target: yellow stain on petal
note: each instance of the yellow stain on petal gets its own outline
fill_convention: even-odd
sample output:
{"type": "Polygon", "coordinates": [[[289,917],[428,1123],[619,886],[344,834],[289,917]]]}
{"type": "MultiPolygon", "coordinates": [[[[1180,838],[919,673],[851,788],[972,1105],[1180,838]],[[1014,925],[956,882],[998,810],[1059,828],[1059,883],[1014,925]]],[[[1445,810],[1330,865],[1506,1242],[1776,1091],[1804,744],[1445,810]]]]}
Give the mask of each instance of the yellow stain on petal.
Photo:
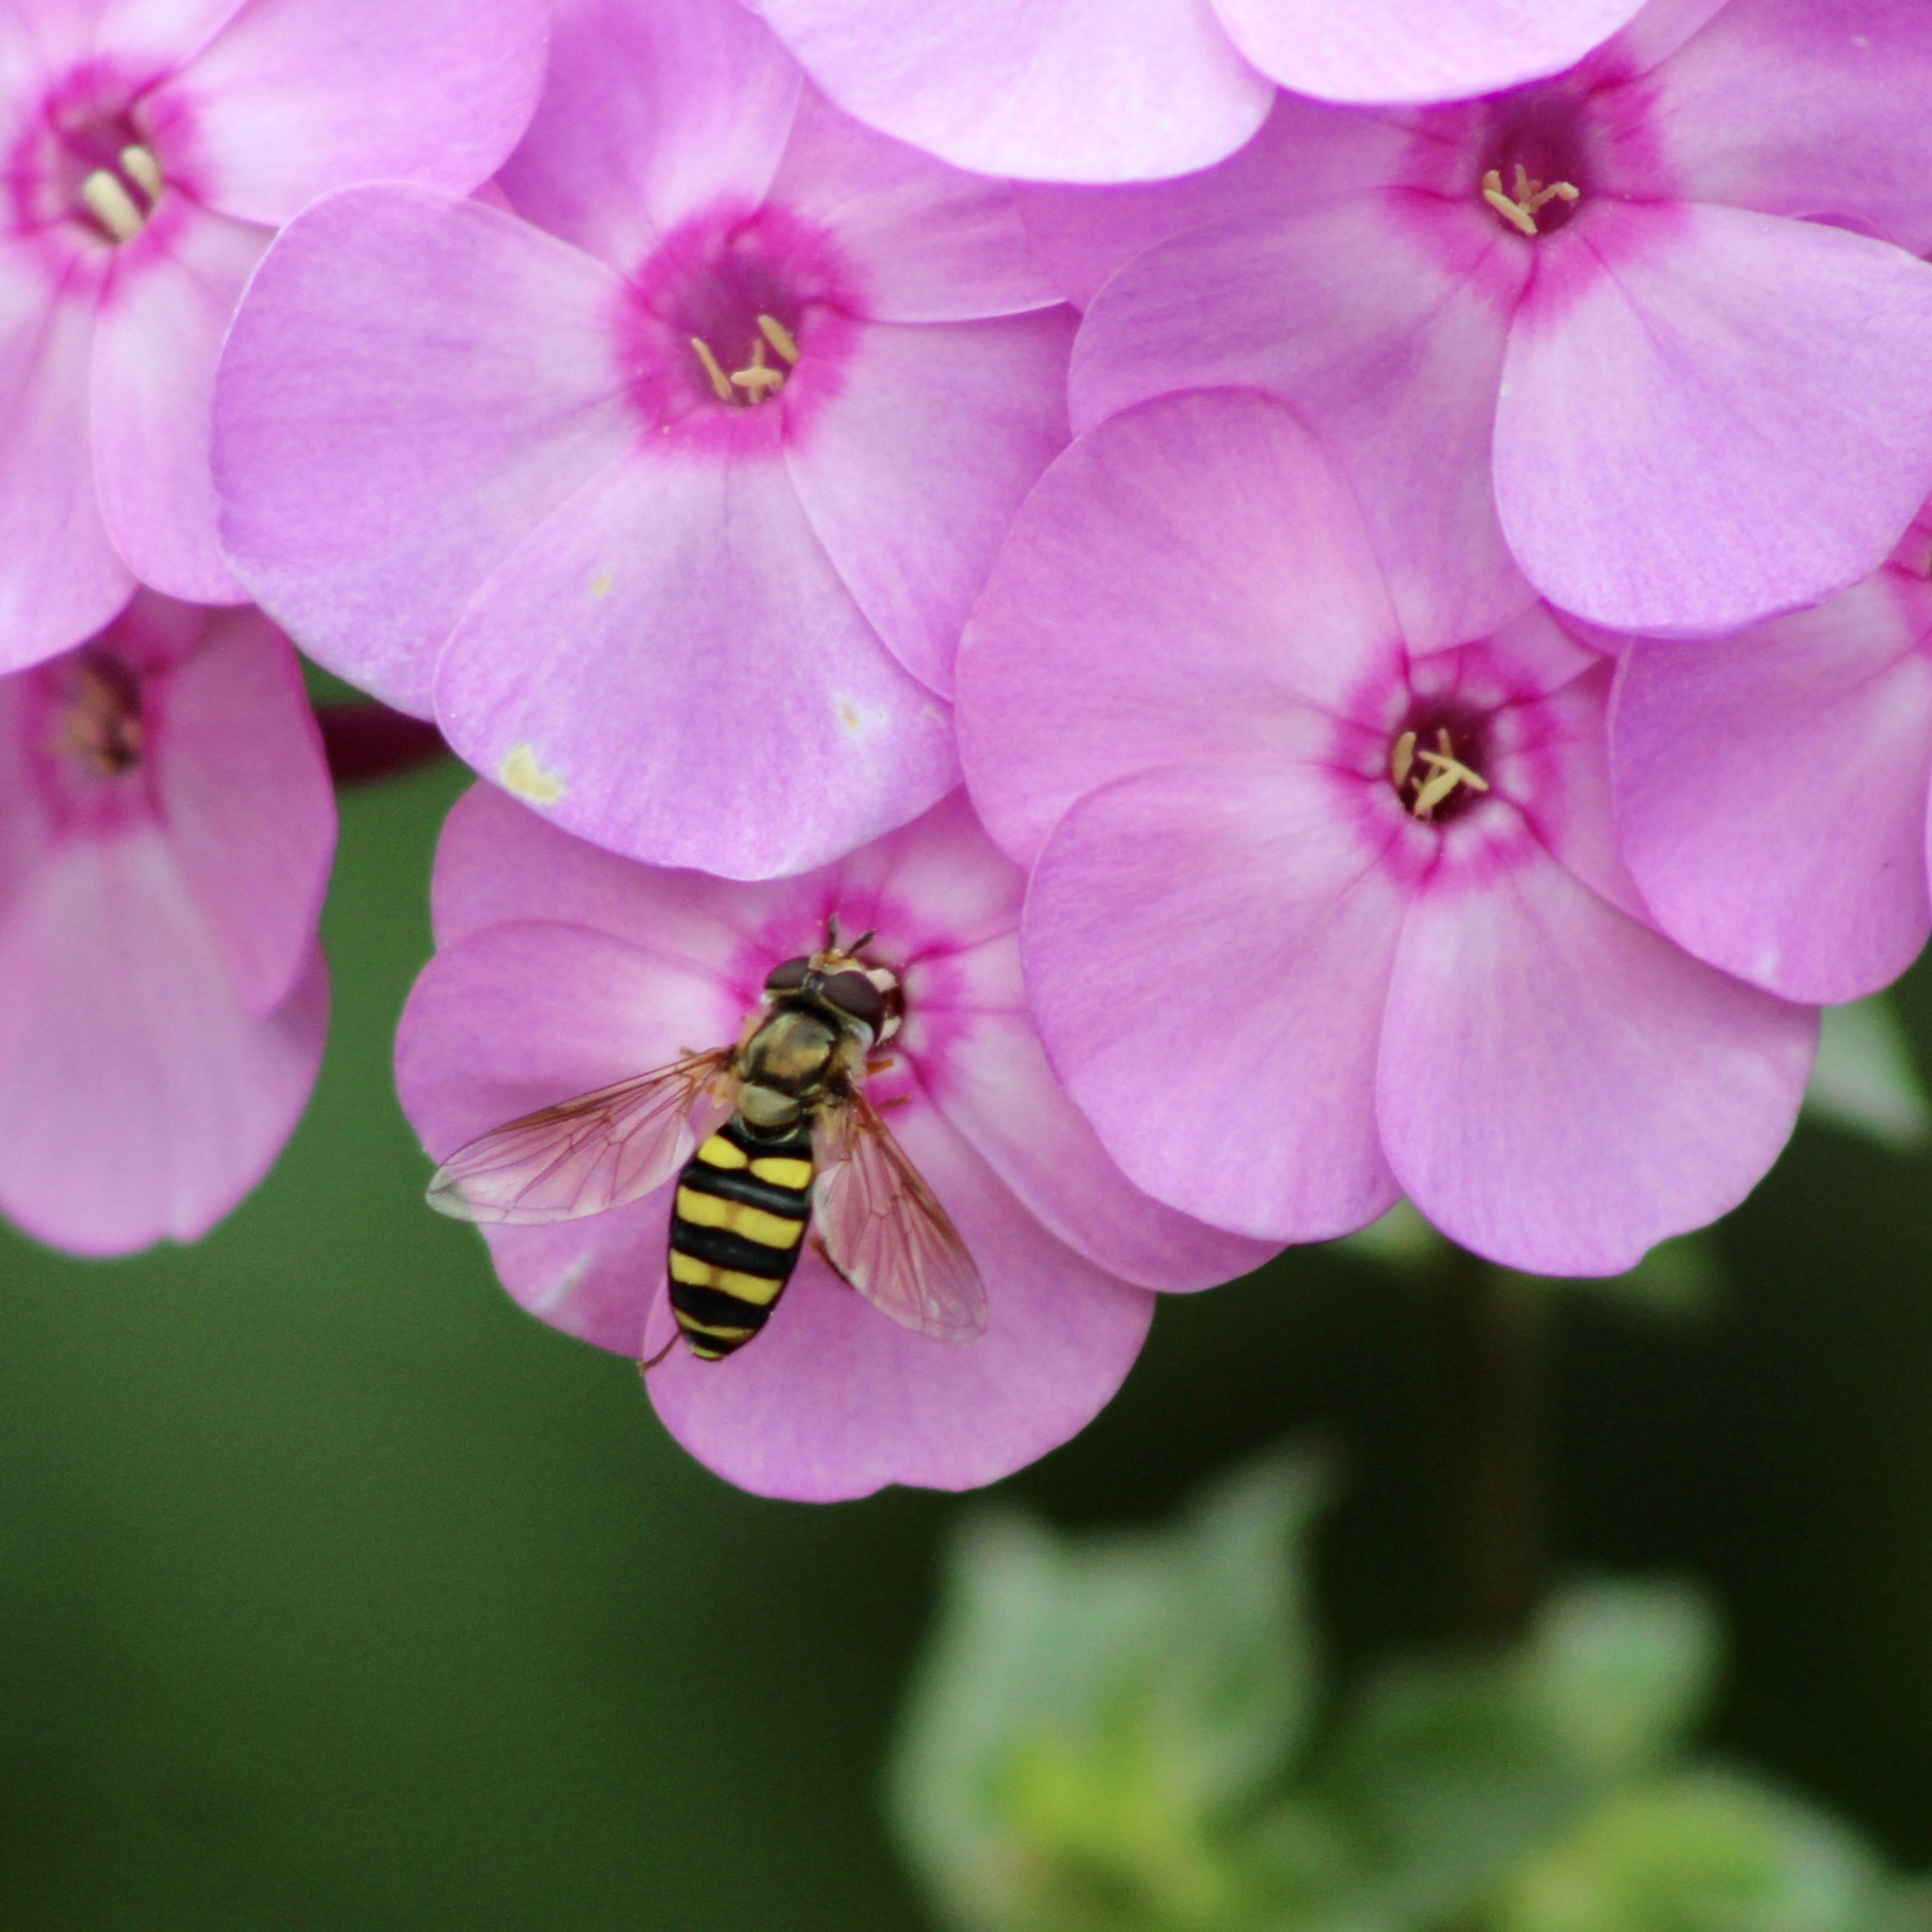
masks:
{"type": "Polygon", "coordinates": [[[540,806],[552,804],[564,798],[568,788],[563,780],[543,769],[531,743],[521,741],[512,747],[500,763],[497,776],[502,787],[530,804],[540,806]]]}
{"type": "Polygon", "coordinates": [[[841,700],[837,706],[837,713],[840,724],[848,735],[858,735],[863,721],[860,712],[849,701],[841,700]]]}
{"type": "Polygon", "coordinates": [[[594,599],[601,600],[610,595],[613,588],[613,578],[608,571],[600,571],[592,579],[589,586],[589,595],[594,599]]]}

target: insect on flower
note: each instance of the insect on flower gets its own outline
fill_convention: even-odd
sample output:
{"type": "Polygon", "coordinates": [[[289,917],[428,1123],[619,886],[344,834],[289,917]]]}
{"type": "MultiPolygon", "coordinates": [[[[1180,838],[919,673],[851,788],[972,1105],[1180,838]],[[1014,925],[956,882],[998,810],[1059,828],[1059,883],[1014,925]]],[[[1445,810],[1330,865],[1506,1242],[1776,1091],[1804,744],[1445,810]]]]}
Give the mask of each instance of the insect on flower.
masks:
{"type": "Polygon", "coordinates": [[[897,975],[861,958],[871,933],[842,948],[832,919],[823,948],[780,964],[766,978],[763,1001],[734,1047],[688,1054],[669,1066],[534,1112],[469,1143],[436,1173],[427,1198],[439,1211],[472,1221],[529,1225],[596,1214],[639,1198],[678,1175],[669,1247],[669,1297],[679,1328],[700,1359],[721,1360],[759,1332],[783,1294],[816,1215],[816,1245],[835,1272],[882,1312],[909,1328],[944,1341],[973,1341],[986,1327],[985,1292],[976,1266],[945,1210],[907,1158],[863,1089],[866,1075],[891,1065],[875,1054],[898,1030],[903,1007],[897,975]]]}

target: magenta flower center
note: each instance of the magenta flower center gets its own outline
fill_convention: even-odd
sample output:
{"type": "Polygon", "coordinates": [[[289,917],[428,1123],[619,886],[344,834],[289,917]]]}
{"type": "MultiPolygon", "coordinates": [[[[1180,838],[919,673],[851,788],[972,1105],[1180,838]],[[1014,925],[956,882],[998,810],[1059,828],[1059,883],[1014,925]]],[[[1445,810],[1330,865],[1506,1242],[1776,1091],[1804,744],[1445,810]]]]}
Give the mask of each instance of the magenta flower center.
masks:
{"type": "Polygon", "coordinates": [[[1420,822],[1441,825],[1459,817],[1491,789],[1481,769],[1487,750],[1487,734],[1481,718],[1469,713],[1449,713],[1432,706],[1409,718],[1391,743],[1387,766],[1390,784],[1407,812],[1420,822]]]}
{"type": "Polygon", "coordinates": [[[143,233],[160,204],[167,186],[156,152],[130,106],[130,90],[94,70],[85,69],[69,78],[51,94],[13,158],[8,176],[17,217],[23,228],[69,224],[118,247],[143,233]]]}
{"type": "Polygon", "coordinates": [[[655,425],[758,409],[777,400],[838,357],[857,311],[852,278],[829,234],[779,208],[765,208],[748,213],[721,211],[693,218],[666,236],[632,281],[623,325],[632,398],[655,425]]]}
{"type": "Polygon", "coordinates": [[[152,724],[139,672],[111,651],[96,648],[57,659],[32,674],[32,697],[23,712],[30,761],[40,792],[56,825],[70,829],[111,831],[146,811],[150,803],[152,724]]]}
{"type": "Polygon", "coordinates": [[[1481,198],[1506,225],[1524,237],[1533,238],[1558,231],[1572,218],[1589,186],[1588,160],[1577,101],[1552,91],[1533,91],[1503,97],[1491,111],[1491,128],[1480,154],[1478,187],[1481,198]]]}

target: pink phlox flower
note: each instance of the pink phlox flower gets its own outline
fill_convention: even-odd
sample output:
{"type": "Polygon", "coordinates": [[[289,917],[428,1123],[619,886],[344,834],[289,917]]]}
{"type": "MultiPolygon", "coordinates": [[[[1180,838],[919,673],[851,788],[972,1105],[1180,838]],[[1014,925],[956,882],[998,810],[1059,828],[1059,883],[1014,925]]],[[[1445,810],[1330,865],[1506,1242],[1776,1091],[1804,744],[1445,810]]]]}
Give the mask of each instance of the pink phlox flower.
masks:
{"type": "MultiPolygon", "coordinates": [[[[648,1374],[646,1385],[664,1423],[692,1453],[733,1481],[759,1492],[823,1501],[897,1482],[956,1489],[992,1481],[1074,1434],[1109,1400],[1138,1353],[1152,1309],[1149,1288],[1197,1288],[1253,1268],[1269,1251],[1161,1208],[1131,1188],[1053,1081],[1025,1013],[1017,956],[1022,875],[992,846],[960,795],[836,865],[780,883],[752,886],[642,867],[567,837],[497,792],[478,786],[453,812],[438,854],[433,897],[438,951],[412,993],[398,1037],[398,1076],[405,1108],[435,1158],[521,1115],[737,1041],[772,968],[823,944],[829,916],[848,938],[877,928],[865,957],[900,976],[905,1020],[865,1090],[961,1233],[984,1280],[988,1324],[977,1341],[948,1344],[897,1326],[842,1283],[809,1247],[764,1328],[722,1362],[700,1361],[680,1344],[648,1374]]],[[[654,1353],[674,1333],[665,1292],[672,1185],[623,1207],[549,1225],[485,1227],[499,1275],[526,1309],[567,1332],[637,1358],[654,1353]]]]}
{"type": "Polygon", "coordinates": [[[1157,0],[1125,7],[1115,0],[752,0],[829,94],[854,115],[964,168],[1028,178],[1086,183],[1149,180],[1202,168],[1228,154],[1254,131],[1266,112],[1274,82],[1324,100],[1426,102],[1484,94],[1566,68],[1630,20],[1636,0],[1157,0]]]}
{"type": "Polygon", "coordinates": [[[1764,1174],[1792,1128],[1814,1048],[1817,1017],[1697,961],[1654,929],[1614,850],[1604,722],[1614,665],[1537,605],[1488,635],[1429,653],[1407,644],[1352,494],[1315,440],[1276,399],[1229,390],[1153,399],[1076,440],[1024,509],[961,645],[959,719],[968,778],[993,835],[1033,871],[1022,934],[1026,976],[1042,1041],[1069,1091],[1129,1178],[1179,1210],[1260,1238],[1306,1241],[1358,1228],[1404,1193],[1445,1233],[1500,1263],[1555,1275],[1618,1272],[1657,1241],[1723,1214],[1764,1174]]]}
{"type": "Polygon", "coordinates": [[[1071,394],[1076,431],[1145,395],[1205,385],[1256,384],[1283,395],[1331,440],[1365,503],[1411,638],[1423,648],[1478,635],[1544,597],[1592,622],[1651,635],[1714,635],[1820,601],[1875,570],[1932,488],[1932,269],[1915,255],[1932,246],[1932,9],[1860,0],[1660,0],[1610,45],[1558,78],[1463,104],[1398,112],[1330,108],[1284,97],[1253,149],[1196,181],[1149,189],[1032,190],[1035,230],[1074,294],[1095,294],[1075,354],[1071,394]]]}
{"type": "Polygon", "coordinates": [[[0,680],[0,1209],[40,1239],[86,1254],[118,1254],[203,1233],[262,1177],[305,1106],[323,1051],[328,988],[315,934],[336,835],[333,794],[294,651],[257,612],[201,611],[144,592],[82,648],[0,680]]]}
{"type": "Polygon", "coordinates": [[[576,833],[634,857],[749,878],[804,869],[918,814],[957,783],[947,703],[954,641],[1013,509],[1065,439],[1065,373],[1073,323],[1034,260],[1008,185],[964,175],[864,128],[824,103],[769,31],[734,0],[574,0],[561,11],[546,95],[500,185],[518,214],[404,189],[370,189],[325,201],[291,229],[261,268],[226,354],[216,434],[231,554],[241,574],[322,662],[401,708],[435,715],[454,748],[478,771],[576,833]]]}
{"type": "Polygon", "coordinates": [[[548,8],[540,0],[40,0],[0,8],[0,671],[20,668],[77,645],[113,618],[137,580],[202,604],[238,603],[245,595],[220,558],[207,450],[217,352],[242,287],[276,229],[315,195],[360,180],[405,178],[464,192],[490,176],[523,131],[540,82],[548,8]]]}
{"type": "Polygon", "coordinates": [[[1932,922],[1927,874],[1928,792],[1932,771],[1932,512],[1918,519],[1892,558],[1872,578],[1821,606],[1709,643],[1633,643],[1620,675],[1612,716],[1613,772],[1620,844],[1647,903],[1663,928],[1698,956],[1789,998],[1832,1004],[1868,995],[1895,979],[1919,953],[1932,922]]]}

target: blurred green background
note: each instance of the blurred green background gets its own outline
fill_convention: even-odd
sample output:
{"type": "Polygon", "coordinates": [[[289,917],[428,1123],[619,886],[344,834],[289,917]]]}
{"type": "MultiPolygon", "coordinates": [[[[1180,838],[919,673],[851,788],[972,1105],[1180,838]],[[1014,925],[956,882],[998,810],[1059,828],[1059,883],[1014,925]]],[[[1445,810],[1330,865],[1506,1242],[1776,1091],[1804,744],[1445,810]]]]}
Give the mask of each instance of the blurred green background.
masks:
{"type": "MultiPolygon", "coordinates": [[[[934,1611],[940,1552],[973,1502],[905,1492],[817,1511],[743,1497],[689,1461],[657,1429],[632,1367],[549,1334],[498,1294],[474,1235],[420,1208],[424,1163],[392,1099],[390,1029],[428,943],[425,882],[437,823],[460,780],[445,768],[349,795],[326,934],[336,980],[335,1029],[315,1103],[271,1180],[204,1245],[103,1266],[0,1242],[5,1396],[0,1405],[0,1926],[28,1928],[211,1927],[918,1928],[931,1922],[890,1840],[879,1796],[897,1712],[934,1611]]],[[[1733,1638],[1715,1741],[1842,1812],[1908,1867],[1932,1860],[1932,1163],[1807,1126],[1780,1170],[1717,1236],[1730,1286],[1715,1317],[1660,1320],[1600,1295],[1565,1294],[1555,1306],[1549,1476],[1552,1568],[1683,1572],[1715,1591],[1733,1638]]],[[[1301,1254],[1241,1285],[1163,1305],[1147,1352],[1119,1400],[1081,1439],[1004,1488],[1063,1524],[1123,1524],[1164,1517],[1213,1472],[1283,1439],[1325,1444],[1340,1484],[1318,1536],[1320,1625],[1344,1676],[1455,1629],[1454,1566],[1439,1472],[1456,1424],[1439,1312],[1426,1288],[1346,1254],[1301,1254]]],[[[1932,1004],[1921,978],[1902,998],[1921,1047],[1932,1042],[1932,1004]]]]}

